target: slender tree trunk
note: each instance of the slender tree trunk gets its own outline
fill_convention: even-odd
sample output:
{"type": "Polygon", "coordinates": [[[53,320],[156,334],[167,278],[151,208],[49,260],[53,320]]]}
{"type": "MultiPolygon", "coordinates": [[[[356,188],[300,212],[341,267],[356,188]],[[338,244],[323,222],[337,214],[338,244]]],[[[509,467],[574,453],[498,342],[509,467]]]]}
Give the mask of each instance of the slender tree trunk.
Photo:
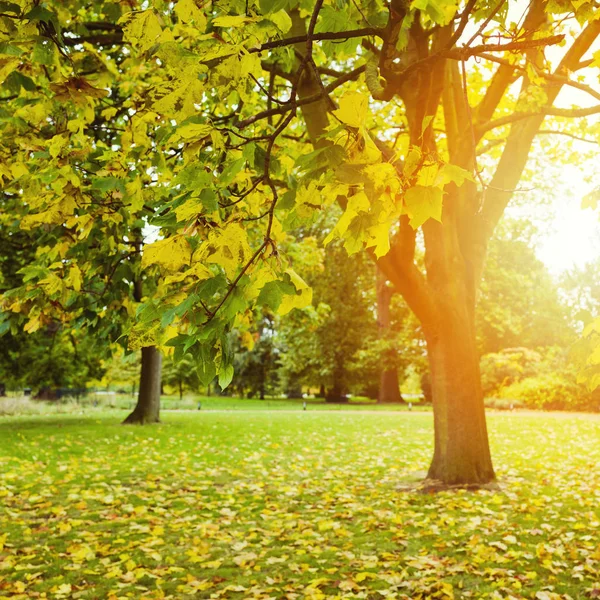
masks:
{"type": "MultiPolygon", "coordinates": [[[[380,338],[385,338],[389,331],[391,326],[391,320],[390,307],[393,294],[393,289],[387,286],[387,281],[384,275],[378,269],[377,274],[377,283],[376,287],[377,295],[377,317],[379,333],[380,338]]],[[[384,365],[380,375],[380,380],[378,394],[378,403],[402,403],[403,399],[400,392],[398,373],[397,368],[384,365]]]]}
{"type": "Polygon", "coordinates": [[[159,422],[161,375],[162,357],[157,347],[151,346],[142,348],[142,361],[140,379],[140,384],[137,404],[133,412],[125,419],[124,424],[142,424],[159,422]]]}
{"type": "Polygon", "coordinates": [[[183,394],[183,389],[182,382],[180,379],[178,383],[179,389],[179,398],[181,402],[183,394]]]}

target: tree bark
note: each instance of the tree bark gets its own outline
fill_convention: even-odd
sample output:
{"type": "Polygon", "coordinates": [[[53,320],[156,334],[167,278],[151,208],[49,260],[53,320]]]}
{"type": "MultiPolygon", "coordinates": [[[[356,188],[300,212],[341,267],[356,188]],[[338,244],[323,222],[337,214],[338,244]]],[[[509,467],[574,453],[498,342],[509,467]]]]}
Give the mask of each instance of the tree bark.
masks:
{"type": "MultiPolygon", "coordinates": [[[[392,288],[388,287],[386,279],[379,270],[377,273],[377,318],[380,338],[384,338],[389,331],[391,326],[390,304],[394,292],[392,288]]],[[[398,368],[385,365],[381,371],[378,395],[378,403],[402,403],[403,399],[400,392],[398,373],[398,368]]]]}
{"type": "Polygon", "coordinates": [[[451,319],[441,327],[436,337],[428,342],[428,354],[431,376],[434,413],[434,456],[428,472],[428,478],[438,480],[447,485],[475,485],[489,483],[495,479],[489,447],[479,367],[479,359],[475,338],[468,329],[468,324],[458,318],[451,319]]]}
{"type": "Polygon", "coordinates": [[[142,359],[139,390],[137,403],[132,413],[124,420],[123,424],[140,424],[155,423],[159,422],[161,378],[162,357],[158,349],[153,346],[142,348],[142,359]]]}
{"type": "Polygon", "coordinates": [[[398,372],[396,368],[383,370],[381,373],[377,403],[403,403],[404,401],[400,391],[398,372]]]}

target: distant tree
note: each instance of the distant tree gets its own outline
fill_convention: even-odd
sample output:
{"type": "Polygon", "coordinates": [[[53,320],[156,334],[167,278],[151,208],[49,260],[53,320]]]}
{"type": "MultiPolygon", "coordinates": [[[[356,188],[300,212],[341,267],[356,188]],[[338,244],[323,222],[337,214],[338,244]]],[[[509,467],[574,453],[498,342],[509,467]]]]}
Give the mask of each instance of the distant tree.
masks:
{"type": "Polygon", "coordinates": [[[183,397],[183,393],[187,390],[197,392],[200,384],[200,382],[197,371],[197,364],[194,358],[189,354],[175,359],[170,356],[164,360],[162,374],[162,380],[165,384],[175,388],[179,395],[180,401],[183,397]]]}
{"type": "Polygon", "coordinates": [[[500,351],[505,348],[524,347],[533,349],[542,346],[564,346],[573,341],[573,330],[569,327],[568,309],[561,301],[558,282],[553,279],[546,266],[536,255],[531,229],[527,224],[506,220],[497,230],[496,235],[491,239],[479,293],[476,316],[478,347],[481,354],[500,351]]]}
{"type": "Polygon", "coordinates": [[[0,381],[5,383],[8,389],[21,389],[29,386],[38,392],[42,390],[52,396],[57,388],[70,388],[83,389],[90,381],[100,379],[105,371],[102,360],[102,352],[99,352],[93,337],[84,335],[80,332],[69,332],[62,329],[57,323],[57,327],[49,326],[32,334],[20,333],[4,336],[0,349],[0,381]]]}

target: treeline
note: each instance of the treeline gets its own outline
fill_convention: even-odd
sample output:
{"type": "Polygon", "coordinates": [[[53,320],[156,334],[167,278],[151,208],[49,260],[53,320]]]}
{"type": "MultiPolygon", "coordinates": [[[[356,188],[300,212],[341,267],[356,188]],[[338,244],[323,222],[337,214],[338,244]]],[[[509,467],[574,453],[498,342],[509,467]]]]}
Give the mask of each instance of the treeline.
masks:
{"type": "MultiPolygon", "coordinates": [[[[322,247],[321,227],[299,232],[288,244],[298,270],[314,290],[312,303],[304,309],[293,311],[284,318],[265,308],[253,315],[250,329],[230,332],[230,344],[235,356],[233,381],[224,391],[216,378],[207,378],[190,354],[181,358],[163,357],[162,390],[171,393],[227,394],[256,398],[280,396],[297,397],[307,392],[331,401],[344,401],[350,394],[384,402],[403,402],[402,393],[430,398],[425,342],[419,323],[393,288],[379,275],[372,261],[362,253],[350,255],[337,243],[322,247]]],[[[572,270],[556,281],[536,256],[531,225],[507,220],[492,242],[478,302],[477,323],[483,388],[490,404],[501,407],[518,406],[547,409],[597,409],[600,402],[577,381],[577,368],[572,359],[573,348],[584,320],[599,309],[600,262],[572,270]]],[[[134,393],[139,386],[139,353],[128,353],[119,345],[95,337],[93,332],[69,331],[56,322],[31,334],[23,332],[5,334],[0,351],[0,382],[11,391],[32,387],[34,394],[51,398],[60,390],[80,389],[90,385],[134,393]]],[[[1,262],[4,286],[17,285],[20,261],[13,259],[1,262]]]]}

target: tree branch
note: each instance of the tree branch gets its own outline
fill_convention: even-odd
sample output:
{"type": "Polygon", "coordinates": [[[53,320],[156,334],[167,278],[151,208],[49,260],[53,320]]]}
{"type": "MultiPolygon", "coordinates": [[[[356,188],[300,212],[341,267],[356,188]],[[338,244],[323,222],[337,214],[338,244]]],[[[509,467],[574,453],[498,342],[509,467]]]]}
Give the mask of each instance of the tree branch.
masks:
{"type": "MultiPolygon", "coordinates": [[[[376,36],[381,38],[384,33],[382,29],[369,27],[360,29],[343,32],[326,32],[314,33],[310,39],[314,41],[337,40],[342,40],[359,37],[376,36]]],[[[301,35],[274,41],[267,42],[256,48],[252,48],[248,50],[249,54],[263,51],[297,44],[307,42],[309,35],[301,35]]]]}
{"type": "MultiPolygon", "coordinates": [[[[553,81],[578,89],[587,93],[596,99],[600,101],[600,93],[587,85],[573,80],[566,76],[551,73],[537,72],[537,75],[544,78],[549,81],[553,81]]],[[[513,70],[515,70],[526,73],[527,69],[521,65],[511,64],[508,60],[485,53],[478,55],[480,58],[506,66],[513,70]]]]}
{"type": "Polygon", "coordinates": [[[481,125],[477,126],[476,131],[480,138],[485,133],[494,129],[501,127],[532,117],[555,116],[569,118],[580,118],[600,113],[600,105],[596,105],[591,107],[575,109],[567,109],[548,106],[536,111],[516,113],[490,121],[481,125]]]}

